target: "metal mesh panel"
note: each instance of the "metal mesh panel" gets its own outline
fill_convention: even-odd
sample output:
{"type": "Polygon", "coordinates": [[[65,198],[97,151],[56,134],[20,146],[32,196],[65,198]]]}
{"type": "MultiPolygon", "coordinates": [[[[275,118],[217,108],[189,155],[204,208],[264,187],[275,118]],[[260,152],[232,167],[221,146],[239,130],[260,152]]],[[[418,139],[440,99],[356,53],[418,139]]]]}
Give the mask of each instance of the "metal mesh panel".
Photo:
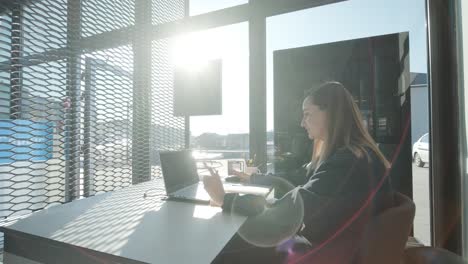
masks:
{"type": "Polygon", "coordinates": [[[136,0],[84,0],[82,6],[82,36],[90,36],[123,28],[134,25],[135,20],[134,16],[135,10],[134,5],[136,0]]]}
{"type": "Polygon", "coordinates": [[[31,1],[29,4],[24,6],[24,10],[22,16],[24,49],[23,54],[26,56],[42,52],[53,49],[63,48],[66,46],[67,32],[67,0],[49,0],[47,1],[31,1]]]}
{"type": "Polygon", "coordinates": [[[85,57],[83,85],[84,89],[82,101],[83,117],[83,142],[82,153],[85,160],[85,166],[83,178],[84,190],[89,188],[90,194],[106,191],[111,191],[121,187],[129,186],[132,182],[132,116],[133,54],[131,46],[125,46],[98,52],[82,56],[85,57]]]}
{"type": "MultiPolygon", "coordinates": [[[[82,157],[84,161],[80,184],[83,188],[82,194],[86,196],[101,192],[110,191],[130,185],[132,181],[132,122],[133,96],[132,92],[133,86],[133,51],[131,45],[117,48],[105,50],[84,55],[82,68],[84,73],[82,81],[83,90],[82,107],[82,119],[83,123],[82,138],[82,157]]],[[[121,29],[135,24],[135,0],[104,1],[99,0],[85,0],[82,5],[82,36],[89,36],[121,29]]],[[[112,40],[107,39],[107,42],[112,43],[112,40]]]]}
{"type": "Polygon", "coordinates": [[[6,171],[8,175],[0,176],[4,185],[2,191],[9,197],[3,201],[0,215],[5,217],[11,215],[28,213],[34,210],[41,209],[50,204],[64,202],[65,178],[66,141],[63,122],[65,115],[63,104],[63,98],[65,98],[66,76],[66,65],[64,61],[59,61],[40,64],[23,68],[23,76],[20,119],[4,120],[1,129],[8,142],[4,146],[8,151],[3,152],[2,172],[6,171]]]}
{"type": "Polygon", "coordinates": [[[13,0],[6,5],[0,4],[0,10],[10,10],[0,15],[0,216],[3,224],[13,219],[54,204],[68,202],[81,197],[114,190],[135,183],[135,168],[139,168],[140,178],[144,180],[150,169],[147,165],[151,163],[153,176],[160,175],[157,151],[162,150],[183,148],[185,144],[185,119],[173,117],[172,108],[172,67],[169,62],[169,42],[165,40],[151,42],[151,25],[182,18],[184,13],[183,1],[149,1],[153,7],[139,10],[148,10],[147,20],[138,21],[135,16],[135,3],[143,3],[133,0],[38,0],[22,1],[13,0]],[[136,32],[127,35],[103,34],[135,25],[136,32]],[[137,141],[150,151],[140,155],[133,147],[137,141]],[[148,105],[142,108],[136,98],[148,105]],[[144,113],[142,119],[136,113],[144,113]]]}
{"type": "Polygon", "coordinates": [[[152,24],[156,25],[177,20],[183,18],[185,10],[184,9],[184,0],[152,0],[152,24]]]}
{"type": "MultiPolygon", "coordinates": [[[[35,53],[44,52],[54,48],[65,47],[66,41],[63,30],[66,26],[66,6],[64,1],[51,1],[32,2],[23,6],[17,5],[12,11],[11,20],[2,18],[2,38],[6,38],[10,29],[11,43],[2,41],[1,54],[3,60],[10,56],[10,69],[1,72],[2,84],[2,93],[10,93],[0,97],[1,105],[9,108],[9,115],[4,114],[0,122],[0,217],[4,218],[22,215],[41,209],[51,204],[65,202],[65,178],[66,140],[64,125],[65,114],[63,101],[66,96],[66,60],[47,61],[47,56],[28,56],[35,53]]],[[[4,69],[7,64],[1,64],[4,69]]]]}
{"type": "MultiPolygon", "coordinates": [[[[0,16],[0,68],[1,66],[0,75],[0,120],[5,120],[9,119],[10,115],[10,63],[11,41],[11,13],[7,13],[0,16]]],[[[3,176],[6,175],[8,169],[4,169],[0,163],[0,210],[5,209],[1,207],[7,207],[6,204],[4,205],[6,199],[3,199],[4,195],[2,195],[3,190],[4,186],[8,185],[10,182],[3,180],[3,176]]],[[[0,134],[0,152],[3,148],[2,146],[4,143],[6,138],[0,134]]],[[[3,244],[3,233],[0,237],[0,248],[3,244]]],[[[2,216],[3,220],[6,218],[2,216]]]]}
{"type": "Polygon", "coordinates": [[[171,43],[169,39],[153,41],[153,61],[152,84],[153,93],[152,100],[152,142],[152,146],[155,146],[154,156],[152,158],[153,162],[152,173],[153,178],[161,175],[158,152],[162,150],[173,150],[185,148],[185,119],[182,117],[175,117],[173,114],[173,81],[174,67],[171,63],[169,58],[171,43]]]}
{"type": "Polygon", "coordinates": [[[0,119],[8,119],[10,114],[10,63],[11,41],[11,13],[0,16],[0,119]]]}

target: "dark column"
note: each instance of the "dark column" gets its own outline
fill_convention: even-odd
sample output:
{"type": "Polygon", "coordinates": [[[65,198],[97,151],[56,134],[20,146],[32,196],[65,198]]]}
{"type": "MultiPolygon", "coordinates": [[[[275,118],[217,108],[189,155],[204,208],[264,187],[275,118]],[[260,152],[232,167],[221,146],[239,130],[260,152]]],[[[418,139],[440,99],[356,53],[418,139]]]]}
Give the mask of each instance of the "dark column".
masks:
{"type": "Polygon", "coordinates": [[[151,177],[150,150],[151,120],[151,58],[152,54],[151,49],[151,38],[150,34],[151,24],[151,0],[139,0],[135,2],[135,23],[137,30],[134,39],[133,47],[134,57],[133,96],[133,110],[132,171],[132,183],[135,184],[142,182],[149,181],[151,177]]]}
{"type": "MultiPolygon", "coordinates": [[[[190,148],[190,116],[186,115],[185,118],[185,122],[184,126],[185,130],[185,148],[188,149],[190,148]]],[[[184,18],[188,18],[190,13],[190,0],[184,0],[184,18]]]]}
{"type": "Polygon", "coordinates": [[[249,94],[250,116],[250,154],[251,158],[255,159],[255,165],[260,167],[263,171],[266,167],[267,156],[266,145],[266,59],[266,18],[261,16],[259,10],[261,6],[253,0],[251,1],[252,9],[251,19],[249,21],[249,94]]]}
{"type": "Polygon", "coordinates": [[[68,202],[80,197],[79,196],[80,158],[80,72],[80,53],[79,42],[81,35],[81,0],[68,0],[67,15],[67,78],[66,96],[70,99],[71,105],[66,111],[65,130],[65,142],[66,170],[65,187],[65,201],[68,202]]]}
{"type": "Polygon", "coordinates": [[[93,152],[92,153],[93,145],[92,139],[93,131],[93,124],[96,124],[96,80],[96,75],[95,66],[91,58],[86,58],[85,67],[85,76],[84,99],[85,103],[84,112],[84,140],[83,148],[84,162],[83,167],[84,173],[83,178],[84,176],[84,197],[88,197],[93,195],[93,189],[94,167],[92,163],[97,158],[92,156],[93,152]]]}
{"type": "Polygon", "coordinates": [[[429,67],[428,71],[429,79],[430,113],[430,157],[432,216],[432,237],[434,246],[444,248],[461,255],[462,244],[461,231],[461,186],[462,168],[459,164],[463,164],[459,150],[460,143],[459,106],[460,90],[458,86],[459,82],[458,70],[459,56],[457,48],[457,40],[456,1],[436,0],[427,0],[429,59],[429,67]]]}

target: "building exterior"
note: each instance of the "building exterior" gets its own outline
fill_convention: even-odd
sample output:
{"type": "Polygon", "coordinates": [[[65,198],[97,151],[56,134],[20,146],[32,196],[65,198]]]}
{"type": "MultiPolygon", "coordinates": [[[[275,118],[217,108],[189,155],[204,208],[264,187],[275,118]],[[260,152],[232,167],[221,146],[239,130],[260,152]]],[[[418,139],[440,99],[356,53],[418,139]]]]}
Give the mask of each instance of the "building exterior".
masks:
{"type": "Polygon", "coordinates": [[[429,131],[429,93],[427,81],[427,74],[421,73],[411,73],[411,138],[411,146],[422,136],[429,131]]]}

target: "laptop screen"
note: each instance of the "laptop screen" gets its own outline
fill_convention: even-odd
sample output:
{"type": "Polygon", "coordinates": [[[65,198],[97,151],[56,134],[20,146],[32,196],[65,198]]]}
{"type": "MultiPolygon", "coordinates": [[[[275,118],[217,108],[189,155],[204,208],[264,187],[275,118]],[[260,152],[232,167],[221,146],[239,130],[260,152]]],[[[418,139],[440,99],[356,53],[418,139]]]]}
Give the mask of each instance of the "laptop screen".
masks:
{"type": "Polygon", "coordinates": [[[180,151],[176,151],[160,152],[161,166],[167,195],[183,188],[199,182],[199,178],[195,161],[192,155],[190,150],[182,150],[180,151]]]}

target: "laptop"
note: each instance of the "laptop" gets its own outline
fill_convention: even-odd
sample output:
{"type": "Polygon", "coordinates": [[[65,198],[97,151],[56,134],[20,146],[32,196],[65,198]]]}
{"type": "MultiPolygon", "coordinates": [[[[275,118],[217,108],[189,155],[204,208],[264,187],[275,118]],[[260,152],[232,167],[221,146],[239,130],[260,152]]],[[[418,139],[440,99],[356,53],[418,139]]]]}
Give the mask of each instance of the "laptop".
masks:
{"type": "MultiPolygon", "coordinates": [[[[195,161],[190,150],[182,150],[178,151],[172,151],[160,152],[160,159],[164,182],[167,196],[169,200],[174,200],[191,202],[203,204],[209,204],[210,200],[210,196],[205,190],[203,184],[200,179],[195,161]]],[[[222,183],[226,193],[255,194],[265,196],[265,197],[270,193],[271,189],[270,187],[257,186],[253,185],[247,185],[228,183],[222,183]]]]}

